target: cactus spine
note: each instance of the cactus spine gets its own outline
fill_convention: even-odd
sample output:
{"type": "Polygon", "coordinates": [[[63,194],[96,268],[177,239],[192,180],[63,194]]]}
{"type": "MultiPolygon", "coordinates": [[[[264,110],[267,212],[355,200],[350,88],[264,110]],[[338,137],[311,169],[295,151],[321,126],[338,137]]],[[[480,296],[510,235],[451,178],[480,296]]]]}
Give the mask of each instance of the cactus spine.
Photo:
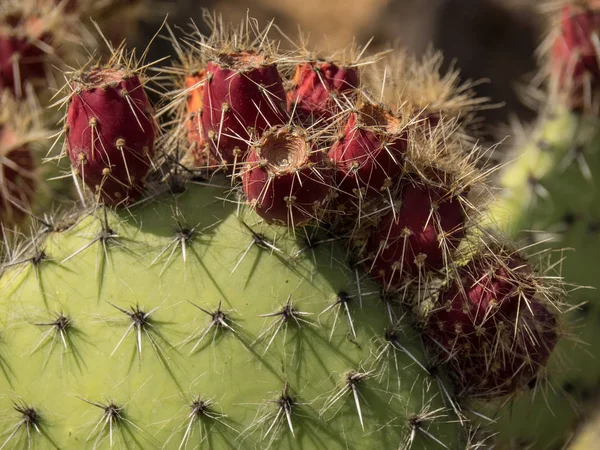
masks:
{"type": "Polygon", "coordinates": [[[139,448],[237,448],[240,444],[245,448],[432,448],[439,441],[452,448],[460,444],[461,431],[444,404],[444,397],[425,367],[427,363],[420,341],[404,320],[388,323],[376,286],[332,262],[343,258],[343,249],[326,243],[308,249],[277,228],[261,225],[254,214],[218,200],[224,189],[188,186],[182,195],[165,194],[152,203],[121,214],[99,210],[65,232],[52,233],[36,242],[31,254],[15,255],[2,277],[1,307],[4,320],[2,338],[2,388],[6,415],[3,440],[11,445],[18,442],[45,448],[109,448],[111,444],[139,448]],[[36,419],[27,422],[28,415],[14,405],[35,411],[36,419]],[[397,341],[386,340],[386,329],[397,332],[397,341]]]}

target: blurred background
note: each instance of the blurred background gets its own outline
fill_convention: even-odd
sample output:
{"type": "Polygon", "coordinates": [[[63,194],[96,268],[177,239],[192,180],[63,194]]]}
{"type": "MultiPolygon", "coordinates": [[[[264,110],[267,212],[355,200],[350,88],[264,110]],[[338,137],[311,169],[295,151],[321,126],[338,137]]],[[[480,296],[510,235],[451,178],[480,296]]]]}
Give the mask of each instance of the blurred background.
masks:
{"type": "MultiPolygon", "coordinates": [[[[461,71],[463,79],[486,80],[477,87],[478,94],[502,106],[483,112],[489,138],[499,139],[490,132],[507,123],[512,114],[524,121],[534,118],[534,113],[522,104],[517,93],[517,86],[526,82],[535,73],[535,50],[543,35],[540,11],[536,10],[536,0],[137,0],[145,1],[143,18],[133,42],[141,49],[155,33],[168,12],[170,24],[186,29],[191,16],[201,29],[201,7],[221,13],[226,22],[239,22],[248,14],[265,24],[272,19],[291,38],[298,37],[298,28],[309,34],[312,47],[337,49],[351,44],[354,38],[361,45],[372,39],[370,48],[374,51],[383,49],[395,42],[415,55],[423,54],[431,44],[445,54],[445,66],[455,63],[461,71]]],[[[150,54],[153,59],[173,53],[169,43],[159,39],[153,44],[150,54]]]]}

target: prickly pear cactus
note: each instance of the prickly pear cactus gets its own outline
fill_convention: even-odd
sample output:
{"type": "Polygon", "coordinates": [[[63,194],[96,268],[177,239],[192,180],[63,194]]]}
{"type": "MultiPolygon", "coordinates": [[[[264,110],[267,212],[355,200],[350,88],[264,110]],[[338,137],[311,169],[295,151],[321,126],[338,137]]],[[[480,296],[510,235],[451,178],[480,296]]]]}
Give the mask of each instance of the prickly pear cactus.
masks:
{"type": "Polygon", "coordinates": [[[510,234],[528,240],[530,245],[552,245],[555,250],[553,264],[560,265],[564,279],[569,283],[580,287],[569,294],[570,311],[565,318],[571,323],[570,338],[561,339],[544,375],[531,385],[531,390],[513,402],[510,415],[499,420],[497,425],[501,431],[500,440],[511,443],[509,449],[522,441],[539,449],[559,444],[569,437],[585,408],[585,403],[596,389],[600,369],[595,348],[600,342],[595,319],[598,307],[593,291],[585,287],[598,286],[597,272],[591,262],[596,258],[598,237],[597,228],[599,200],[592,176],[598,173],[598,137],[590,138],[590,133],[596,133],[585,121],[566,110],[561,110],[546,118],[530,136],[528,142],[522,149],[522,155],[507,167],[502,179],[502,184],[506,190],[506,196],[499,199],[492,210],[495,224],[503,227],[510,234]],[[539,412],[533,417],[528,413],[532,407],[539,412]]]}
{"type": "Polygon", "coordinates": [[[565,290],[522,251],[493,232],[482,234],[481,215],[489,190],[483,153],[472,137],[475,113],[484,103],[457,82],[456,72],[438,76],[440,58],[432,53],[422,62],[396,54],[388,63],[379,63],[382,55],[364,56],[366,48],[346,50],[324,58],[301,48],[284,54],[265,28],[249,17],[237,27],[205,12],[210,35],[204,36],[196,29],[179,41],[167,27],[180,62],[152,79],[144,74],[151,64],[119,45],[107,60],[95,59],[70,73],[55,105],[64,108],[64,129],[55,137],[64,147],[49,159],[68,161],[82,206],[57,218],[31,216],[38,225],[27,239],[6,239],[0,284],[0,358],[3,419],[0,431],[0,448],[210,448],[347,449],[480,448],[488,441],[493,417],[477,402],[501,396],[503,405],[541,377],[558,341],[564,337],[561,300],[565,290]],[[165,94],[157,104],[150,92],[165,94]]]}
{"type": "Polygon", "coordinates": [[[40,236],[27,251],[14,253],[1,278],[0,308],[2,315],[2,444],[6,449],[22,445],[32,448],[291,448],[305,449],[335,448],[460,448],[463,434],[432,375],[428,373],[421,342],[405,320],[390,324],[376,286],[344,266],[342,249],[318,235],[295,239],[281,229],[261,224],[256,215],[222,200],[224,188],[189,185],[181,195],[164,194],[149,203],[118,214],[103,208],[81,216],[70,229],[40,236]]]}
{"type": "Polygon", "coordinates": [[[551,245],[555,250],[554,264],[559,266],[566,282],[580,287],[569,295],[569,312],[566,317],[572,325],[569,331],[572,339],[562,339],[548,365],[548,370],[531,387],[531,391],[513,402],[510,413],[497,421],[498,439],[508,448],[549,448],[560,447],[569,440],[598,388],[600,369],[598,347],[600,340],[597,323],[600,307],[593,289],[600,287],[595,263],[599,249],[600,199],[597,189],[597,179],[600,174],[600,140],[597,115],[598,65],[595,54],[591,55],[591,38],[599,13],[568,1],[563,8],[554,42],[552,63],[554,87],[548,103],[534,127],[521,136],[513,159],[502,172],[500,182],[504,190],[492,210],[493,220],[511,235],[525,240],[530,245],[551,245]],[[529,414],[533,407],[537,414],[529,414]]]}

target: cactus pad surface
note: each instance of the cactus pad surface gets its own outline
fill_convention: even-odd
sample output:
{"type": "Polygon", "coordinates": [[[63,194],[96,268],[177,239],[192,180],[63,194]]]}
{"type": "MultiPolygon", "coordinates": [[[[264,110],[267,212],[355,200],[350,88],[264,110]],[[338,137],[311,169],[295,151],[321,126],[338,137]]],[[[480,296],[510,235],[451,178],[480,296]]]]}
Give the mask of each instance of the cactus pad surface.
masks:
{"type": "Polygon", "coordinates": [[[118,213],[102,208],[80,217],[67,231],[47,233],[21,252],[15,250],[0,279],[1,341],[0,347],[1,447],[81,449],[110,448],[170,448],[387,449],[459,448],[462,430],[447,408],[436,378],[429,374],[420,340],[403,319],[390,323],[376,286],[342,264],[344,250],[315,234],[310,244],[280,228],[266,225],[250,210],[223,200],[226,188],[187,185],[184,194],[162,194],[153,200],[118,213]]]}

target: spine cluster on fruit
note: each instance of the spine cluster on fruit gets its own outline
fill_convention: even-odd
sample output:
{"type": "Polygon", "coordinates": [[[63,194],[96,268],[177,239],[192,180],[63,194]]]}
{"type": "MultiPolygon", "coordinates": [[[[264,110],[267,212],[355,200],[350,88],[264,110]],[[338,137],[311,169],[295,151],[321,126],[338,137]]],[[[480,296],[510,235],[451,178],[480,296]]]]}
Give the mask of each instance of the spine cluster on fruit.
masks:
{"type": "Polygon", "coordinates": [[[150,104],[139,75],[127,67],[127,63],[121,53],[117,52],[118,58],[114,58],[105,65],[96,64],[73,76],[69,88],[72,92],[67,100],[68,104],[68,113],[65,122],[66,147],[75,173],[79,175],[85,184],[93,190],[102,203],[115,205],[132,202],[139,198],[143,191],[145,180],[155,153],[155,142],[157,131],[153,110],[150,104]]]}
{"type": "MultiPolygon", "coordinates": [[[[0,188],[2,192],[2,225],[5,230],[21,226],[27,227],[31,222],[30,218],[39,221],[50,210],[72,197],[71,175],[69,171],[64,182],[64,164],[42,166],[42,162],[51,159],[49,148],[61,145],[60,139],[51,146],[46,144],[59,120],[56,109],[45,108],[53,103],[56,92],[63,83],[66,68],[80,63],[85,46],[96,47],[96,36],[84,27],[84,21],[93,15],[95,21],[103,22],[107,9],[118,11],[113,1],[93,2],[86,0],[5,0],[0,7],[0,120],[2,131],[0,188]]],[[[83,89],[82,84],[69,86],[72,89],[83,89]]],[[[105,146],[105,141],[93,143],[99,147],[105,146]]],[[[140,91],[134,86],[129,86],[136,94],[140,91]]],[[[131,180],[134,187],[141,182],[131,180]]]]}

